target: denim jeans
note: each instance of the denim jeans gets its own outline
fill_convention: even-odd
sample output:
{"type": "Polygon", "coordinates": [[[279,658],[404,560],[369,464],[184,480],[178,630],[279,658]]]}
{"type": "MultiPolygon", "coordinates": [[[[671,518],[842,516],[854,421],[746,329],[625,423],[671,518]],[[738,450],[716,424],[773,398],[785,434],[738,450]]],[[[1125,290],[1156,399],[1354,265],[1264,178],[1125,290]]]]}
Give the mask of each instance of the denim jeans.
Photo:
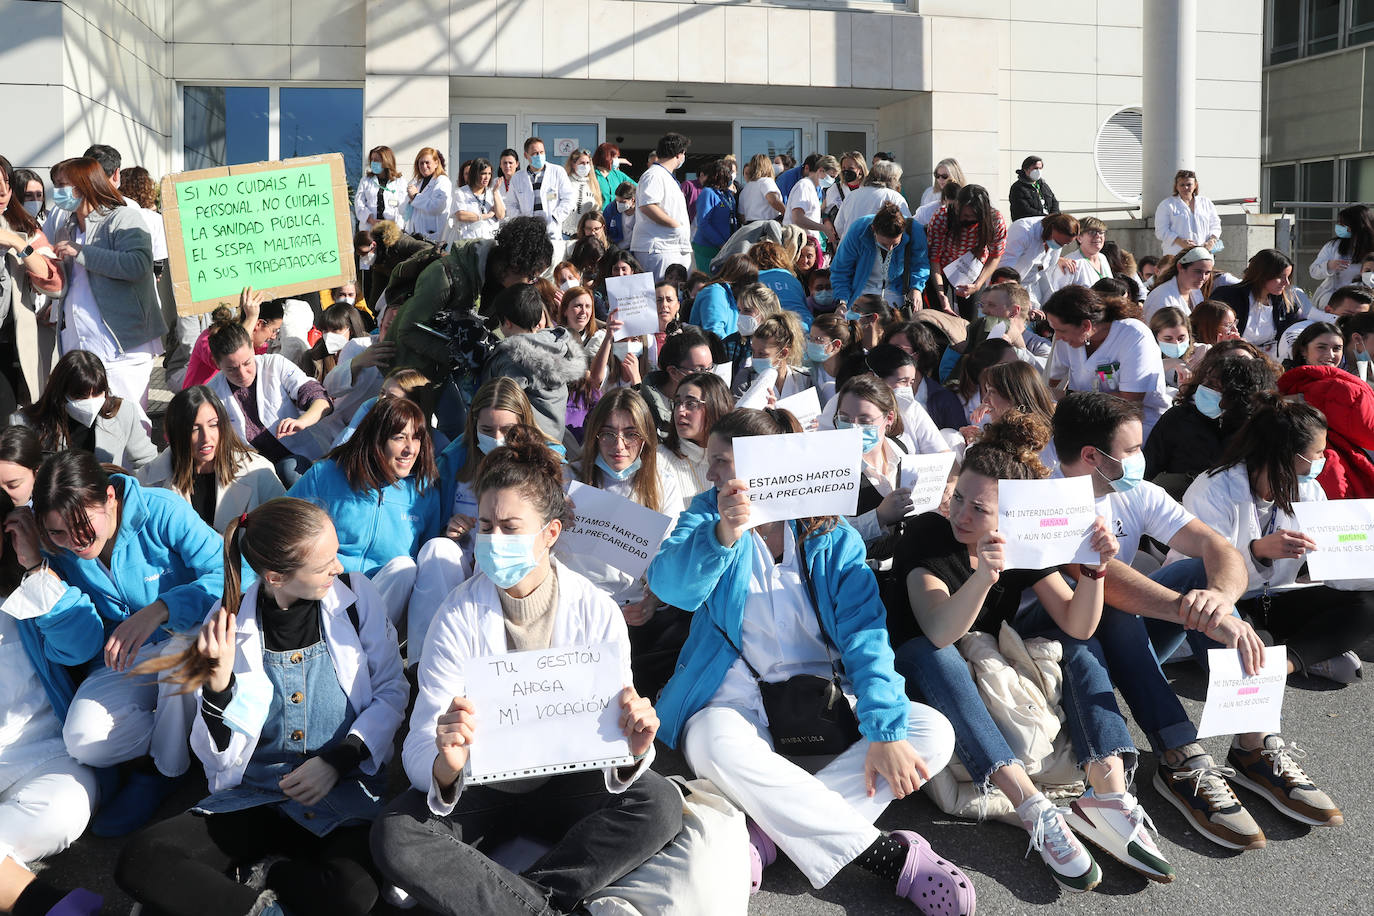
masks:
{"type": "Polygon", "coordinates": [[[1080,766],[1115,755],[1122,757],[1128,781],[1135,768],[1137,752],[1117,703],[1103,648],[1095,637],[1084,640],[1074,639],[1062,631],[1038,601],[1021,611],[1013,622],[1013,627],[1023,638],[1042,637],[1057,640],[1062,648],[1063,706],[1071,740],[1080,766]]]}
{"type": "Polygon", "coordinates": [[[986,707],[971,674],[967,663],[954,644],[938,649],[924,636],[917,636],[902,644],[895,653],[895,668],[906,680],[908,694],[912,699],[924,702],[942,712],[954,728],[956,755],[969,773],[974,785],[984,789],[989,788],[991,773],[1013,764],[1024,766],[1024,762],[1017,758],[986,707]]]}
{"type": "Polygon", "coordinates": [[[373,856],[380,870],[395,884],[418,898],[426,910],[451,916],[470,913],[491,916],[568,913],[587,896],[615,881],[661,850],[681,829],[682,798],[677,789],[660,775],[646,770],[624,793],[610,793],[600,770],[555,776],[531,792],[515,793],[484,786],[466,787],[451,815],[443,817],[431,813],[425,794],[412,788],[399,797],[374,824],[371,840],[373,856]],[[479,851],[521,834],[553,844],[525,873],[517,876],[479,851]]]}

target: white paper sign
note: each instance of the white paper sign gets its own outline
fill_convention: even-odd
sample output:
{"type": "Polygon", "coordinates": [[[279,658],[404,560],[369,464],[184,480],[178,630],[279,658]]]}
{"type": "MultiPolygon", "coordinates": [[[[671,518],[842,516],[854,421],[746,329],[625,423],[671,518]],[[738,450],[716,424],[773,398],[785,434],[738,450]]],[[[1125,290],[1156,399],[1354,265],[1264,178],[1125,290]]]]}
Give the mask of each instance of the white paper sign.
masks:
{"type": "Polygon", "coordinates": [[[965,285],[971,286],[976,282],[983,267],[983,262],[970,251],[944,267],[943,272],[950,285],[954,287],[965,285]]]}
{"type": "Polygon", "coordinates": [[[762,409],[766,407],[768,394],[777,380],[778,375],[777,370],[770,367],[762,372],[757,374],[735,404],[736,409],[762,409]]]}
{"type": "Polygon", "coordinates": [[[562,530],[558,546],[563,550],[600,561],[635,578],[643,575],[672,523],[672,518],[609,491],[574,481],[569,485],[569,495],[574,505],[576,523],[562,530]]]}
{"type": "Polygon", "coordinates": [[[1279,733],[1284,688],[1286,681],[1286,648],[1282,646],[1266,647],[1262,670],[1254,676],[1244,676],[1238,650],[1226,648],[1208,650],[1209,681],[1206,702],[1197,730],[1197,738],[1255,732],[1279,733]]]}
{"type": "Polygon", "coordinates": [[[612,766],[623,766],[632,762],[628,743],[619,726],[620,708],[619,695],[624,686],[619,648],[611,642],[583,647],[563,647],[470,659],[464,665],[466,693],[481,721],[472,743],[466,781],[475,784],[612,766]]]}
{"type": "Polygon", "coordinates": [[[723,380],[727,388],[730,388],[733,378],[733,365],[727,361],[716,364],[711,371],[723,380]]]}
{"type": "Polygon", "coordinates": [[[1004,551],[1007,569],[1038,569],[1070,563],[1100,564],[1100,555],[1091,549],[1089,531],[1097,515],[1091,480],[1085,476],[1066,478],[999,481],[998,490],[999,531],[1007,540],[1004,551]]]}
{"type": "Polygon", "coordinates": [[[821,411],[817,389],[812,387],[777,401],[775,407],[787,410],[792,413],[804,430],[810,430],[812,422],[819,418],[821,411]]]}
{"type": "Polygon", "coordinates": [[[1374,499],[1349,499],[1336,501],[1301,502],[1294,504],[1294,512],[1303,532],[1316,542],[1317,548],[1306,556],[1309,573],[1313,580],[1335,581],[1371,578],[1374,574],[1374,499]]]}
{"type": "Polygon", "coordinates": [[[1006,320],[998,320],[991,323],[989,329],[986,340],[996,340],[1005,338],[1009,329],[1009,322],[1006,320]]]}
{"type": "Polygon", "coordinates": [[[913,509],[907,513],[908,517],[939,509],[956,456],[953,451],[919,455],[904,455],[900,460],[899,487],[912,489],[913,509]]]}
{"type": "Polygon", "coordinates": [[[609,310],[624,324],[614,340],[621,340],[659,332],[659,327],[654,288],[654,278],[652,273],[640,273],[627,276],[614,276],[606,278],[606,291],[609,310]]]}
{"type": "Polygon", "coordinates": [[[774,521],[828,515],[852,515],[856,513],[862,457],[862,432],[857,428],[795,434],[740,437],[733,442],[736,477],[749,486],[751,503],[750,528],[774,521]]]}

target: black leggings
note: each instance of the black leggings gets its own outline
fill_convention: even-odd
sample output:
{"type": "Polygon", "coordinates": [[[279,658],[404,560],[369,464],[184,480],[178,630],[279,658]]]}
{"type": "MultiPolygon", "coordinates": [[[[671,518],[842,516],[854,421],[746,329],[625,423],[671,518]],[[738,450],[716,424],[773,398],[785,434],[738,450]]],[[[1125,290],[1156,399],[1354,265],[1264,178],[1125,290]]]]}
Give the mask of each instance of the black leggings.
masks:
{"type": "Polygon", "coordinates": [[[254,909],[261,892],[236,882],[228,873],[233,866],[247,866],[268,855],[288,856],[269,870],[266,887],[275,892],[284,909],[300,916],[366,916],[377,902],[379,881],[368,847],[369,825],[340,827],[320,838],[283,815],[274,807],[258,807],[242,811],[206,816],[188,812],[150,827],[133,837],[122,849],[115,874],[117,884],[154,916],[244,916],[254,909]]]}
{"type": "Polygon", "coordinates": [[[1295,589],[1270,595],[1267,612],[1260,597],[1239,601],[1240,611],[1273,636],[1275,643],[1285,645],[1289,656],[1299,670],[1305,673],[1308,666],[1356,648],[1374,633],[1374,593],[1362,591],[1342,591],[1320,585],[1307,588],[1295,589]]]}

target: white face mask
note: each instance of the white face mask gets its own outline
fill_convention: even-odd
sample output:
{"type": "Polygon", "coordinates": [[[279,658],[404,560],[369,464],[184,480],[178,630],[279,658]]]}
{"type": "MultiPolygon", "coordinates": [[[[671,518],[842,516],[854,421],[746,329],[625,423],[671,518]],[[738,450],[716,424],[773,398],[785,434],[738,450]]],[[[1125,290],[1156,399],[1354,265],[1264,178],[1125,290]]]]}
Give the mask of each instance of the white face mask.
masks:
{"type": "Polygon", "coordinates": [[[104,406],[106,399],[106,395],[98,395],[89,398],[81,399],[67,399],[66,408],[69,415],[83,426],[89,427],[94,423],[104,406]]]}
{"type": "Polygon", "coordinates": [[[1042,175],[1042,169],[1034,169],[1027,173],[1027,177],[1033,182],[1041,180],[1042,175]]]}
{"type": "Polygon", "coordinates": [[[895,398],[900,407],[904,407],[910,404],[914,401],[914,391],[910,385],[901,385],[892,389],[895,398]]]}
{"type": "Polygon", "coordinates": [[[632,202],[627,200],[617,200],[616,203],[617,210],[621,213],[626,213],[632,208],[632,202]]]}
{"type": "Polygon", "coordinates": [[[370,270],[374,263],[376,258],[375,250],[363,256],[359,260],[359,269],[364,270],[370,270]]]}
{"type": "Polygon", "coordinates": [[[623,359],[627,356],[632,356],[636,357],[640,356],[643,350],[643,345],[641,341],[635,340],[627,340],[613,343],[613,354],[617,360],[623,359]]]}
{"type": "Polygon", "coordinates": [[[348,305],[354,305],[357,300],[353,297],[344,296],[334,297],[334,303],[337,304],[341,303],[348,305]]]}
{"type": "Polygon", "coordinates": [[[586,163],[580,163],[575,168],[575,174],[580,178],[585,178],[590,174],[591,166],[586,163]]]}
{"type": "Polygon", "coordinates": [[[348,335],[341,332],[329,332],[324,334],[324,341],[326,350],[329,355],[335,355],[340,352],[349,339],[348,335]]]}
{"type": "Polygon", "coordinates": [[[560,285],[560,290],[565,292],[579,285],[579,281],[575,278],[569,278],[560,285]]]}
{"type": "Polygon", "coordinates": [[[58,577],[48,572],[46,562],[42,569],[27,575],[19,585],[0,606],[0,610],[17,620],[25,620],[39,617],[52,611],[64,596],[67,588],[58,577]]]}
{"type": "Polygon", "coordinates": [[[748,314],[742,314],[738,316],[737,327],[738,332],[743,336],[750,336],[756,331],[759,322],[756,316],[748,314]]]}
{"type": "Polygon", "coordinates": [[[1361,282],[1367,287],[1374,288],[1374,271],[1364,271],[1361,275],[1361,282]]]}

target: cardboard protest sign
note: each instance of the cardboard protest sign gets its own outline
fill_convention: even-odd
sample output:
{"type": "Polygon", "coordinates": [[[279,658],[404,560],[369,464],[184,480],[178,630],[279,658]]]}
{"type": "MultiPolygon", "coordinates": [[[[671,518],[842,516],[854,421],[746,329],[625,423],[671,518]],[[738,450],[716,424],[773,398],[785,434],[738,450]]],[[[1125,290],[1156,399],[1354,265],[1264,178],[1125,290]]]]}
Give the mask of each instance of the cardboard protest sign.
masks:
{"type": "Polygon", "coordinates": [[[1336,501],[1299,502],[1292,506],[1303,532],[1316,542],[1317,547],[1305,557],[1312,580],[1336,581],[1374,578],[1374,499],[1348,499],[1336,501]]]}
{"type": "Polygon", "coordinates": [[[635,578],[643,575],[672,523],[672,518],[614,493],[574,481],[568,489],[574,506],[575,524],[563,529],[558,544],[565,551],[598,560],[635,578]]]}
{"type": "Polygon", "coordinates": [[[659,332],[653,273],[639,273],[618,277],[614,276],[606,278],[606,291],[609,311],[625,324],[614,339],[621,340],[659,332]]]}
{"type": "Polygon", "coordinates": [[[750,528],[774,521],[828,515],[854,515],[857,509],[862,453],[862,432],[857,428],[795,434],[739,437],[733,443],[736,477],[744,481],[750,492],[750,528]]]}
{"type": "Polygon", "coordinates": [[[1067,478],[1026,480],[1000,480],[998,487],[999,531],[1007,540],[1004,550],[1006,569],[1036,569],[1078,562],[1095,566],[1100,563],[1100,555],[1091,549],[1089,531],[1097,515],[1091,481],[1087,476],[1067,478]]]}
{"type": "Polygon", "coordinates": [[[901,458],[899,476],[899,486],[912,489],[913,507],[907,517],[937,510],[942,502],[949,476],[956,457],[953,451],[921,455],[906,455],[901,458]]]}
{"type": "Polygon", "coordinates": [[[332,154],[185,172],[164,177],[161,195],[175,299],[179,315],[193,315],[211,311],[221,304],[236,304],[242,287],[249,286],[275,298],[331,288],[355,280],[348,192],[342,155],[332,154]]]}
{"type": "Polygon", "coordinates": [[[481,721],[472,741],[466,780],[474,784],[632,764],[628,743],[619,726],[620,708],[619,695],[624,685],[619,648],[611,642],[576,648],[562,647],[467,660],[464,672],[466,694],[481,721]]]}
{"type": "Polygon", "coordinates": [[[1280,646],[1265,647],[1265,659],[1261,671],[1253,676],[1244,676],[1238,650],[1226,648],[1208,650],[1209,681],[1205,705],[1197,730],[1197,738],[1255,732],[1279,733],[1284,688],[1286,683],[1287,648],[1280,646]]]}
{"type": "Polygon", "coordinates": [[[810,429],[813,422],[819,418],[821,411],[817,389],[812,387],[776,401],[775,408],[789,410],[797,420],[804,431],[810,429]]]}

